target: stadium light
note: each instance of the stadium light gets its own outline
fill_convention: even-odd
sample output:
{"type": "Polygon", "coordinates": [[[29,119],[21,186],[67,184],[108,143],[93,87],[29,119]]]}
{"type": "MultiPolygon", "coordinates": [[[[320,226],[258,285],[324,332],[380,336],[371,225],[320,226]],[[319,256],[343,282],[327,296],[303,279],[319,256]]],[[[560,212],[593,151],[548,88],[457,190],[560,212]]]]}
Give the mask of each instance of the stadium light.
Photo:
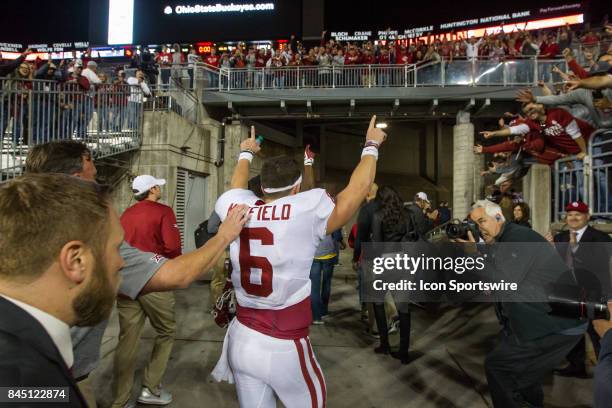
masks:
{"type": "Polygon", "coordinates": [[[385,129],[386,129],[388,125],[386,125],[388,124],[384,122],[380,122],[376,124],[376,128],[385,129]]]}

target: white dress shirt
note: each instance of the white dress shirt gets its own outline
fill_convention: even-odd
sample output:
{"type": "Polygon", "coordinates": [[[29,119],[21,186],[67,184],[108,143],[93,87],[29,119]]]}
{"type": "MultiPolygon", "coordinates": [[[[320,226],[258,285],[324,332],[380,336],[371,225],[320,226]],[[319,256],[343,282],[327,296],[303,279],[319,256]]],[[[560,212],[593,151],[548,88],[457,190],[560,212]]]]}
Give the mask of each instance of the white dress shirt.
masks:
{"type": "Polygon", "coordinates": [[[56,346],[68,368],[73,367],[74,358],[69,326],[64,322],[49,314],[39,309],[5,295],[0,295],[7,300],[13,303],[28,313],[40,323],[47,332],[56,346]]]}

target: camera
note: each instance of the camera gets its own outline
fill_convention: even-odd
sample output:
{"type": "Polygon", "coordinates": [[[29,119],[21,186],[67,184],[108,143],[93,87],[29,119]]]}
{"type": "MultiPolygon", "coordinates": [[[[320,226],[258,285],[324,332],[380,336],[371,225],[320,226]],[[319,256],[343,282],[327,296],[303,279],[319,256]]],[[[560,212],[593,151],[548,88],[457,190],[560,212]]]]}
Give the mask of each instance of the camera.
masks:
{"type": "Polygon", "coordinates": [[[449,239],[462,239],[466,240],[469,239],[468,235],[468,231],[471,231],[474,238],[478,243],[480,236],[479,231],[477,226],[474,222],[470,220],[466,220],[462,221],[457,219],[455,219],[446,225],[446,234],[449,239]]]}
{"type": "Polygon", "coordinates": [[[610,320],[610,315],[606,299],[592,300],[561,296],[557,295],[549,295],[549,304],[551,308],[551,314],[564,317],[595,320],[599,319],[610,320]]]}

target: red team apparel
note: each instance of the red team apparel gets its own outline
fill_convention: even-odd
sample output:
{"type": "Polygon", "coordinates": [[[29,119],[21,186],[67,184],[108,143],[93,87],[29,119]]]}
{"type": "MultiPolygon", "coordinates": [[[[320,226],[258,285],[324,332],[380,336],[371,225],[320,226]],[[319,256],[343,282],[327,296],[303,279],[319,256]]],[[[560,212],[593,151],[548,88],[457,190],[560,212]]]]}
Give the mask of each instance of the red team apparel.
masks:
{"type": "Polygon", "coordinates": [[[125,234],[125,241],[134,247],[146,252],[150,252],[162,255],[167,258],[171,259],[181,255],[181,246],[180,233],[177,226],[177,222],[172,208],[163,204],[147,200],[143,200],[128,208],[122,215],[120,220],[125,234]]]}
{"type": "Polygon", "coordinates": [[[524,123],[509,127],[513,135],[522,134],[526,134],[530,131],[541,132],[545,139],[546,144],[566,154],[576,154],[581,151],[575,140],[582,136],[586,145],[594,129],[586,122],[576,118],[571,114],[565,110],[560,108],[554,108],[548,109],[545,123],[539,123],[529,120],[524,123]]]}
{"type": "Polygon", "coordinates": [[[249,190],[233,189],[223,194],[216,203],[215,210],[223,221],[232,207],[243,204],[250,206],[250,218],[237,239],[230,244],[230,255],[233,269],[231,277],[237,300],[237,318],[230,323],[223,346],[223,353],[212,374],[217,381],[235,381],[241,406],[276,407],[275,393],[287,407],[324,407],[326,395],[324,377],[313,353],[308,336],[308,328],[312,320],[310,301],[311,285],[309,276],[313,257],[320,242],[326,235],[327,222],[334,208],[334,202],[323,189],[315,189],[282,198],[266,204],[249,190]]]}

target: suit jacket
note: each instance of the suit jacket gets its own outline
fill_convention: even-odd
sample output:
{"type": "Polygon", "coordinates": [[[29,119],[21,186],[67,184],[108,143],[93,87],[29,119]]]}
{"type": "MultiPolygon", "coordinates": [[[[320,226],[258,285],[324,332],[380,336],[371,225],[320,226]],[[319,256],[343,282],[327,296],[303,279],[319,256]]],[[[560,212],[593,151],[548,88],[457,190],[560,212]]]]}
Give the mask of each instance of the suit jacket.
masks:
{"type": "MultiPolygon", "coordinates": [[[[588,226],[584,232],[578,244],[578,248],[572,256],[573,260],[574,272],[578,285],[587,291],[590,298],[598,298],[602,296],[612,294],[609,266],[609,262],[612,250],[612,245],[607,243],[612,242],[612,238],[607,234],[589,226],[588,226]],[[595,244],[579,245],[582,243],[599,243],[595,244]]],[[[570,235],[570,231],[562,231],[554,236],[554,241],[560,255],[564,258],[567,256],[570,235]]]]}
{"type": "MultiPolygon", "coordinates": [[[[549,245],[543,237],[531,229],[511,222],[506,222],[501,232],[496,238],[496,243],[488,251],[489,256],[485,262],[488,265],[492,263],[493,269],[485,268],[484,272],[496,280],[503,279],[507,282],[517,282],[521,289],[520,293],[528,298],[532,296],[540,298],[547,294],[550,285],[563,282],[564,274],[568,269],[553,247],[549,245]]],[[[581,325],[581,321],[577,319],[562,317],[550,314],[552,310],[549,304],[544,302],[515,301],[511,302],[503,301],[498,304],[498,310],[501,314],[502,323],[514,333],[520,341],[537,339],[548,335],[557,334],[567,329],[573,328],[581,325]]]]}
{"type": "Polygon", "coordinates": [[[0,297],[0,387],[68,387],[70,403],[12,403],[10,407],[34,407],[42,405],[46,407],[88,407],[60,353],[47,332],[39,322],[28,313],[8,300],[0,297]]]}

